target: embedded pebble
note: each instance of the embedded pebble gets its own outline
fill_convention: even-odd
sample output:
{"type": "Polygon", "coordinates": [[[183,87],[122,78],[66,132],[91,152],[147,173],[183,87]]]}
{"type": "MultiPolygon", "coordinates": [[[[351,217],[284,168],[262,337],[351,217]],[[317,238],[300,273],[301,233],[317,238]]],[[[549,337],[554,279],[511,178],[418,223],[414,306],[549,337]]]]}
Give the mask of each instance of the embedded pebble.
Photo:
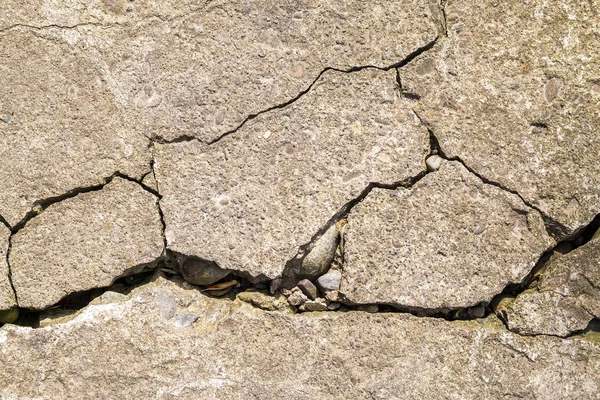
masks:
{"type": "Polygon", "coordinates": [[[485,307],[481,305],[477,306],[472,308],[472,313],[473,317],[478,318],[483,318],[485,315],[485,307]]]}
{"type": "Polygon", "coordinates": [[[291,294],[287,299],[288,303],[292,306],[298,307],[302,305],[307,301],[309,300],[307,296],[306,296],[300,291],[296,291],[291,294]]]}
{"type": "Polygon", "coordinates": [[[318,278],[317,281],[318,286],[320,287],[322,291],[326,292],[339,290],[341,282],[342,276],[341,272],[338,270],[331,270],[318,278]]]}
{"type": "Polygon", "coordinates": [[[437,155],[433,155],[429,157],[428,157],[426,161],[426,164],[428,171],[433,172],[433,171],[437,171],[440,167],[443,161],[443,158],[437,155]]]}
{"type": "Polygon", "coordinates": [[[318,298],[316,300],[312,301],[310,300],[304,303],[304,307],[305,307],[307,311],[325,311],[329,308],[325,300],[326,299],[318,298]]]}
{"type": "Polygon", "coordinates": [[[191,313],[186,312],[184,313],[176,314],[173,324],[176,327],[185,328],[190,326],[199,318],[197,314],[191,313]]]}

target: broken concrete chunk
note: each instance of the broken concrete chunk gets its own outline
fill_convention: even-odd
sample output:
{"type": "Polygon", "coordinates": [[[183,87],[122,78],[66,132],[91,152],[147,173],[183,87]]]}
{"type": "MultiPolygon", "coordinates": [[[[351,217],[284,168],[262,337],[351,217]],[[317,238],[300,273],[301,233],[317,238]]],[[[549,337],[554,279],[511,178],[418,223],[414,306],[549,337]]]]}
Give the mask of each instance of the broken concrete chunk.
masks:
{"type": "Polygon", "coordinates": [[[231,271],[219,267],[215,262],[191,257],[178,257],[179,264],[178,269],[184,279],[189,283],[196,285],[210,285],[226,277],[231,271]]]}
{"type": "Polygon", "coordinates": [[[103,68],[96,64],[93,57],[83,54],[81,46],[72,47],[63,40],[46,39],[36,31],[11,31],[0,36],[0,113],[11,111],[12,121],[0,127],[0,213],[13,226],[17,225],[38,202],[59,197],[79,189],[100,185],[117,171],[137,179],[149,170],[151,155],[148,149],[149,139],[131,130],[115,97],[119,89],[110,85],[110,80],[100,72],[103,68]]]}
{"type": "Polygon", "coordinates": [[[288,302],[291,306],[298,307],[302,305],[307,301],[309,301],[308,297],[298,290],[293,292],[288,296],[287,300],[288,302]]]}
{"type": "Polygon", "coordinates": [[[14,322],[14,319],[10,320],[15,316],[15,312],[10,310],[17,307],[15,295],[9,279],[9,267],[7,261],[7,253],[9,246],[9,240],[11,233],[9,229],[0,222],[0,323],[14,322]]]}
{"type": "Polygon", "coordinates": [[[527,201],[558,222],[555,232],[561,237],[587,225],[600,210],[600,164],[598,160],[600,141],[592,139],[600,136],[599,101],[600,42],[595,35],[600,29],[597,3],[560,0],[551,3],[527,2],[504,2],[496,4],[477,0],[448,1],[445,9],[448,31],[432,51],[427,52],[400,70],[404,90],[417,94],[420,99],[415,105],[415,110],[434,132],[444,153],[449,157],[459,157],[472,169],[486,178],[519,193],[527,201]]]}
{"type": "Polygon", "coordinates": [[[536,287],[521,294],[514,301],[502,302],[498,308],[498,311],[511,330],[525,334],[542,334],[562,336],[566,336],[585,329],[593,318],[600,318],[600,247],[600,241],[594,240],[549,263],[539,276],[539,282],[536,287]]]}
{"type": "Polygon", "coordinates": [[[9,260],[11,266],[13,282],[21,308],[42,309],[54,304],[70,293],[108,286],[117,278],[153,262],[160,256],[163,250],[162,228],[157,205],[157,198],[144,190],[136,183],[119,178],[115,179],[100,190],[81,194],[50,206],[40,215],[30,220],[24,228],[14,235],[9,260]]]}
{"type": "Polygon", "coordinates": [[[246,291],[238,294],[236,297],[241,301],[252,304],[254,306],[267,311],[272,311],[295,312],[288,303],[287,299],[283,295],[271,296],[261,292],[250,291],[246,291]]]}
{"type": "MultiPolygon", "coordinates": [[[[105,68],[116,93],[128,110],[128,118],[141,132],[171,141],[181,138],[196,137],[208,143],[236,128],[249,116],[291,100],[307,89],[325,68],[345,70],[360,66],[391,66],[432,41],[441,33],[442,21],[438,2],[434,0],[409,0],[400,2],[355,0],[333,5],[321,1],[269,0],[258,1],[234,0],[212,0],[206,8],[176,20],[159,21],[155,18],[139,20],[131,27],[122,26],[117,29],[90,26],[80,30],[70,39],[81,44],[100,66],[105,68]]],[[[268,131],[260,133],[268,138],[268,131]]]]}
{"type": "Polygon", "coordinates": [[[153,283],[134,290],[127,301],[86,307],[69,322],[40,329],[6,326],[0,328],[1,353],[0,393],[6,398],[38,398],[63,400],[75,393],[84,393],[86,397],[103,399],[114,398],[155,398],[158,392],[166,398],[190,399],[305,398],[317,399],[410,398],[437,399],[441,398],[480,399],[483,392],[489,399],[504,399],[507,393],[530,399],[592,399],[597,397],[600,374],[600,344],[584,338],[565,340],[546,336],[525,337],[506,331],[492,319],[460,322],[390,313],[337,312],[293,315],[263,311],[242,303],[211,299],[194,290],[187,290],[162,278],[153,283]],[[154,309],[158,294],[176,297],[178,304],[189,304],[173,320],[166,320],[154,309]],[[174,320],[182,320],[185,312],[196,320],[185,329],[174,326],[174,320]]]}
{"type": "Polygon", "coordinates": [[[315,298],[317,299],[306,301],[304,304],[306,311],[327,311],[328,309],[328,305],[325,299],[319,298],[315,298]]]}
{"type": "Polygon", "coordinates": [[[391,197],[388,190],[374,189],[366,199],[354,208],[349,217],[346,238],[346,255],[340,292],[351,303],[385,303],[400,306],[433,309],[468,307],[480,303],[487,303],[509,283],[519,283],[531,270],[542,253],[555,243],[546,234],[542,219],[538,213],[524,205],[517,196],[483,182],[457,161],[443,163],[438,173],[427,175],[410,189],[398,189],[397,196],[391,197]]]}
{"type": "MultiPolygon", "coordinates": [[[[260,115],[247,123],[237,132],[209,146],[194,142],[155,146],[155,172],[162,197],[161,205],[166,225],[166,237],[169,249],[178,253],[214,261],[222,268],[273,279],[282,275],[288,261],[296,256],[345,204],[357,197],[371,182],[394,183],[417,175],[423,170],[422,159],[428,151],[428,133],[410,109],[410,104],[397,95],[395,71],[364,70],[356,73],[327,72],[307,94],[286,108],[260,115]]],[[[322,253],[314,264],[320,271],[329,258],[334,243],[332,231],[322,253]]]]}

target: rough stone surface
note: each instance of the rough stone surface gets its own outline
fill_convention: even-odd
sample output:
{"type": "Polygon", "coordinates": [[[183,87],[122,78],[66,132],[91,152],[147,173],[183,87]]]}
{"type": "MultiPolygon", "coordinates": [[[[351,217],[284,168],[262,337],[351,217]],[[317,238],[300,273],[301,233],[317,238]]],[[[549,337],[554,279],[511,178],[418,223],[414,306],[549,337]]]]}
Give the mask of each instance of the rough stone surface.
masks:
{"type": "Polygon", "coordinates": [[[0,221],[0,311],[8,310],[16,306],[16,300],[9,278],[9,269],[7,261],[7,253],[9,246],[10,231],[0,221]]]}
{"type": "Polygon", "coordinates": [[[148,1],[132,4],[124,0],[107,0],[119,9],[131,7],[133,11],[113,17],[113,12],[99,5],[78,6],[75,15],[66,7],[62,8],[73,18],[47,17],[40,25],[54,20],[65,24],[92,21],[96,24],[55,32],[59,39],[84,48],[86,56],[92,60],[109,84],[114,96],[127,111],[131,123],[139,132],[170,141],[182,137],[198,137],[205,141],[210,141],[235,128],[248,116],[293,99],[303,91],[327,68],[349,69],[356,66],[392,66],[433,41],[441,32],[441,13],[436,0],[387,1],[377,0],[366,3],[362,0],[330,3],[314,0],[261,0],[214,0],[204,8],[203,2],[194,6],[197,11],[186,14],[191,2],[175,5],[175,12],[167,12],[169,6],[150,6],[148,1]],[[158,18],[143,18],[156,12],[158,18]]]}
{"type": "Polygon", "coordinates": [[[427,53],[403,70],[401,76],[404,89],[421,97],[414,108],[432,129],[446,155],[463,159],[473,169],[487,178],[519,192],[525,199],[565,226],[568,233],[588,223],[600,211],[600,164],[597,157],[600,151],[600,114],[598,107],[600,100],[600,42],[597,37],[600,26],[598,2],[562,0],[550,3],[528,2],[501,2],[470,0],[448,1],[446,8],[448,38],[440,41],[435,50],[427,53]]]}
{"type": "Polygon", "coordinates": [[[138,184],[120,178],[116,178],[100,190],[82,194],[50,206],[40,215],[30,220],[24,228],[14,235],[9,261],[19,304],[23,308],[41,309],[52,305],[70,293],[110,285],[115,279],[157,259],[163,251],[162,231],[156,197],[142,189],[138,184]]]}
{"type": "Polygon", "coordinates": [[[480,302],[488,302],[509,283],[520,283],[531,270],[542,253],[555,243],[546,234],[542,219],[537,212],[527,207],[517,196],[485,183],[469,172],[458,162],[444,162],[438,172],[429,174],[410,189],[386,190],[375,189],[361,204],[354,208],[348,219],[345,264],[340,292],[352,303],[389,303],[402,306],[436,309],[472,306],[480,302]]]}
{"type": "Polygon", "coordinates": [[[0,34],[0,115],[12,115],[9,123],[0,123],[0,214],[13,226],[19,223],[38,201],[61,196],[78,188],[100,185],[117,171],[139,179],[149,168],[151,154],[148,150],[148,139],[128,128],[127,121],[113,95],[107,82],[88,55],[84,54],[84,44],[70,45],[68,35],[62,38],[44,37],[34,31],[14,30],[0,34]]]}
{"type": "Polygon", "coordinates": [[[348,74],[335,72],[327,73],[305,96],[286,108],[261,115],[247,123],[236,133],[210,146],[195,142],[158,145],[155,151],[155,168],[166,226],[167,247],[176,252],[214,261],[222,268],[246,272],[253,276],[263,275],[271,279],[281,275],[287,262],[298,254],[300,246],[307,244],[346,203],[358,196],[372,182],[392,183],[410,178],[424,170],[424,157],[428,151],[428,133],[411,111],[408,103],[398,96],[395,72],[370,69],[348,74]]]}
{"type": "Polygon", "coordinates": [[[160,279],[154,283],[136,290],[125,301],[87,307],[68,322],[38,329],[6,325],[0,329],[0,397],[63,399],[74,397],[113,399],[153,398],[166,399],[294,398],[353,399],[389,398],[420,399],[428,398],[495,399],[506,398],[508,394],[523,398],[550,399],[591,399],[597,396],[600,367],[600,345],[591,338],[563,339],[548,337],[524,337],[506,332],[502,326],[489,320],[462,323],[397,314],[369,314],[361,312],[288,314],[262,311],[244,303],[215,300],[160,279]],[[186,328],[179,328],[163,318],[156,306],[156,296],[162,293],[174,296],[182,306],[180,313],[193,313],[199,318],[186,328]]]}
{"type": "Polygon", "coordinates": [[[523,334],[542,334],[564,336],[586,329],[593,318],[600,318],[600,240],[594,240],[556,260],[546,267],[540,275],[537,287],[520,294],[515,301],[505,301],[499,310],[500,314],[510,329],[523,334]]]}

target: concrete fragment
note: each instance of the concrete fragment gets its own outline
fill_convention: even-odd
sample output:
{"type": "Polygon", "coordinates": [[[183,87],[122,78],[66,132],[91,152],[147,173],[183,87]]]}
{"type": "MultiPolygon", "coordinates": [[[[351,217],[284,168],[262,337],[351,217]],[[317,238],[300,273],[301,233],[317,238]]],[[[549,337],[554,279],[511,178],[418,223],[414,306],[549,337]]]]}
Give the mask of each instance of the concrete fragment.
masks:
{"type": "Polygon", "coordinates": [[[266,294],[261,292],[245,291],[246,292],[241,292],[237,295],[237,299],[244,302],[252,304],[254,306],[267,311],[277,311],[292,312],[294,311],[289,305],[287,300],[284,296],[280,295],[276,296],[270,296],[266,294]]]}
{"type": "Polygon", "coordinates": [[[353,304],[383,303],[401,306],[433,309],[469,307],[479,303],[487,303],[509,283],[519,283],[531,270],[542,253],[555,243],[548,237],[541,217],[536,211],[529,208],[515,195],[483,182],[456,161],[442,163],[438,172],[426,176],[410,189],[398,189],[396,197],[391,197],[388,190],[376,189],[361,203],[354,208],[348,219],[345,262],[340,293],[353,304]]]}
{"type": "Polygon", "coordinates": [[[318,291],[316,287],[312,282],[307,279],[303,279],[298,282],[297,286],[309,299],[314,300],[316,299],[318,295],[318,291]]]}
{"type": "Polygon", "coordinates": [[[334,291],[339,290],[341,282],[342,276],[341,271],[337,270],[330,270],[325,274],[321,276],[317,279],[317,283],[320,289],[325,292],[334,291]]]}
{"type": "Polygon", "coordinates": [[[68,294],[110,285],[114,280],[156,260],[163,251],[162,229],[157,204],[157,198],[144,190],[136,183],[117,178],[100,190],[82,194],[50,206],[43,213],[29,221],[26,226],[13,236],[10,260],[13,282],[21,308],[42,309],[55,303],[68,294]]]}
{"type": "Polygon", "coordinates": [[[543,4],[535,2],[506,2],[493,4],[489,1],[460,0],[448,2],[445,8],[449,37],[441,39],[435,49],[425,53],[400,71],[404,89],[419,96],[414,109],[434,132],[445,155],[460,158],[477,173],[519,193],[527,201],[564,226],[556,229],[562,237],[589,223],[600,209],[600,197],[597,189],[600,185],[600,141],[591,139],[600,136],[600,115],[597,108],[600,101],[600,86],[598,79],[600,43],[594,35],[600,28],[597,4],[564,0],[543,4]]]}
{"type": "Polygon", "coordinates": [[[0,125],[0,213],[14,227],[35,207],[37,202],[62,196],[74,190],[103,184],[105,180],[117,171],[139,180],[150,168],[151,155],[148,149],[149,139],[131,129],[109,84],[98,65],[85,54],[81,46],[70,46],[64,39],[46,38],[32,30],[0,32],[0,114],[8,111],[13,115],[10,123],[0,125]]]}
{"type": "Polygon", "coordinates": [[[0,395],[7,398],[26,398],[65,399],[75,393],[97,398],[152,398],[158,393],[165,398],[194,399],[227,398],[253,398],[268,399],[301,398],[417,398],[428,399],[445,398],[480,399],[483,392],[491,399],[506,398],[507,392],[523,398],[550,399],[591,399],[597,396],[600,376],[600,346],[593,336],[564,340],[549,336],[526,337],[506,332],[502,325],[489,318],[481,321],[446,321],[442,319],[420,318],[405,314],[349,312],[293,315],[262,311],[244,303],[211,299],[193,290],[185,290],[162,278],[153,283],[134,290],[127,301],[86,307],[67,323],[36,329],[8,325],[0,328],[1,353],[0,395]],[[176,297],[178,304],[190,304],[182,312],[194,314],[199,318],[186,329],[178,328],[155,311],[156,296],[161,293],[176,297]]]}
{"type": "Polygon", "coordinates": [[[9,311],[17,306],[16,301],[15,294],[12,288],[9,277],[9,267],[7,261],[7,253],[9,246],[9,240],[11,233],[9,229],[0,222],[0,312],[4,312],[0,316],[0,323],[13,322],[15,313],[15,311],[9,311]]]}
{"type": "Polygon", "coordinates": [[[318,298],[314,300],[310,300],[304,303],[304,308],[305,306],[306,311],[326,311],[328,310],[328,306],[326,301],[324,300],[326,299],[318,298]]]}
{"type": "MultiPolygon", "coordinates": [[[[188,137],[197,137],[204,142],[209,142],[236,128],[249,116],[291,100],[308,88],[324,69],[329,67],[345,70],[358,66],[391,66],[432,41],[441,33],[442,21],[439,6],[436,0],[392,2],[385,0],[376,0],[366,3],[362,0],[355,0],[332,6],[317,0],[307,0],[300,4],[292,0],[269,0],[248,2],[244,0],[217,0],[186,16],[183,5],[180,19],[162,21],[152,18],[114,29],[91,26],[78,31],[78,39],[85,44],[88,53],[96,58],[99,65],[111,68],[109,76],[115,87],[116,94],[129,111],[128,116],[139,131],[168,141],[188,137]]],[[[260,136],[269,137],[266,130],[260,136]]]]}
{"type": "Polygon", "coordinates": [[[428,133],[411,111],[408,103],[397,95],[395,71],[364,70],[356,73],[326,73],[307,94],[286,108],[263,114],[251,120],[234,134],[210,146],[195,142],[157,145],[155,149],[155,171],[162,197],[161,206],[164,214],[168,247],[175,252],[214,261],[221,267],[271,279],[281,276],[286,265],[345,204],[356,197],[372,182],[394,183],[415,176],[423,170],[422,160],[428,149],[428,133]]]}
{"type": "Polygon", "coordinates": [[[600,240],[593,240],[550,263],[541,273],[536,287],[521,294],[513,302],[502,302],[498,310],[510,329],[523,334],[543,334],[561,336],[566,336],[586,328],[592,319],[600,317],[600,266],[598,262],[600,258],[600,240]]]}
{"type": "Polygon", "coordinates": [[[297,307],[302,306],[305,302],[309,300],[307,296],[305,295],[300,291],[296,291],[291,294],[287,297],[288,303],[292,306],[297,307]]]}

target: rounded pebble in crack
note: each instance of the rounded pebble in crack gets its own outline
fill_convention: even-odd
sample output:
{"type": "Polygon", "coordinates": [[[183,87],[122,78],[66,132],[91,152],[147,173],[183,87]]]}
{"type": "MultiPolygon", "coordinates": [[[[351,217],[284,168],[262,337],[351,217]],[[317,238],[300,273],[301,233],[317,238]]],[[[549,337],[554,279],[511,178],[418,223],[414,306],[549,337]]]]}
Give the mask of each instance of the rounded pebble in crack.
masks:
{"type": "Polygon", "coordinates": [[[328,310],[332,311],[336,310],[340,308],[341,304],[336,302],[331,302],[327,307],[328,310]]]}
{"type": "Polygon", "coordinates": [[[193,313],[189,313],[185,312],[187,313],[181,313],[176,316],[173,322],[174,327],[185,328],[191,326],[194,322],[198,320],[199,316],[193,313]]]}
{"type": "Polygon", "coordinates": [[[210,285],[226,277],[230,271],[219,267],[215,262],[193,258],[187,258],[180,264],[179,271],[185,280],[189,283],[196,285],[210,285]]]}
{"type": "Polygon", "coordinates": [[[485,307],[481,305],[477,306],[472,309],[473,316],[476,318],[483,318],[485,315],[485,307]]]}
{"type": "Polygon", "coordinates": [[[0,313],[0,324],[6,324],[15,322],[18,318],[19,316],[19,309],[16,307],[14,307],[8,310],[1,310],[0,313]]]}
{"type": "Polygon", "coordinates": [[[297,286],[309,299],[314,300],[316,299],[318,295],[318,291],[316,287],[310,280],[306,279],[303,279],[299,282],[298,282],[297,286]]]}
{"type": "Polygon", "coordinates": [[[342,276],[341,272],[338,270],[331,270],[325,274],[321,276],[317,279],[317,285],[325,292],[334,291],[338,291],[340,287],[342,276]]]}
{"type": "Polygon", "coordinates": [[[443,161],[443,158],[437,155],[432,155],[426,159],[426,162],[427,170],[431,172],[436,171],[439,169],[443,161]]]}

